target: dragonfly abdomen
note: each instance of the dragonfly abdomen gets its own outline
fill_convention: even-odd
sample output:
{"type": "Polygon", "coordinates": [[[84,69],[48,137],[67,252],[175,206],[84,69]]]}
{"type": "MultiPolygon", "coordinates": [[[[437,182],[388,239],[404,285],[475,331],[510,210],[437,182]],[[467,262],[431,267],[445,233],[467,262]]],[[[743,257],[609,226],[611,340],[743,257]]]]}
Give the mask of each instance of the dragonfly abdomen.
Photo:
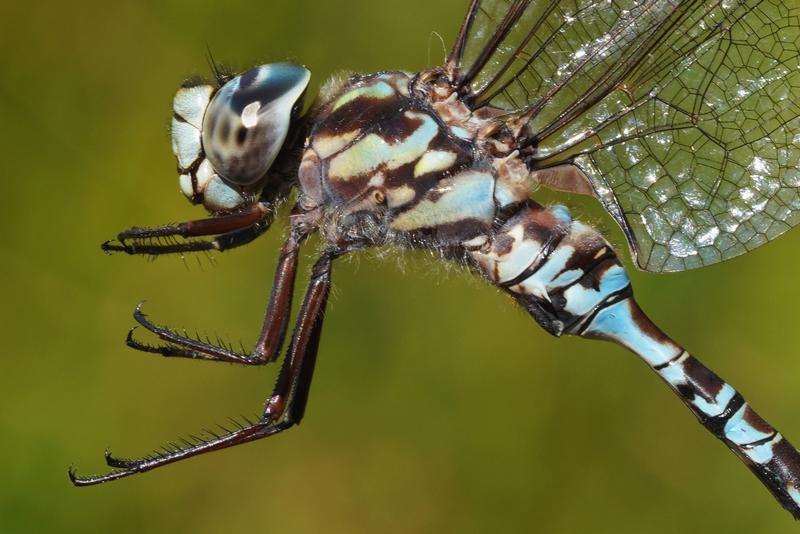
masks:
{"type": "Polygon", "coordinates": [[[563,206],[544,207],[529,200],[492,235],[490,251],[472,251],[472,256],[489,280],[511,294],[550,333],[557,336],[564,334],[579,334],[600,310],[631,295],[630,282],[614,251],[604,238],[589,225],[572,219],[568,209],[563,206]]]}
{"type": "Polygon", "coordinates": [[[729,447],[795,517],[800,517],[800,453],[773,427],[758,415],[735,389],[662,332],[644,313],[635,301],[628,277],[612,248],[599,233],[588,225],[572,219],[567,208],[560,206],[544,207],[531,201],[525,203],[491,236],[489,249],[470,252],[478,267],[491,282],[508,292],[550,333],[557,336],[567,334],[616,342],[640,356],[675,392],[709,431],[729,447]]]}
{"type": "Polygon", "coordinates": [[[738,456],[787,510],[796,517],[800,517],[800,454],[790,442],[753,410],[739,392],[662,332],[642,311],[631,295],[600,311],[580,333],[584,337],[616,342],[640,356],[681,398],[701,424],[738,456]]]}

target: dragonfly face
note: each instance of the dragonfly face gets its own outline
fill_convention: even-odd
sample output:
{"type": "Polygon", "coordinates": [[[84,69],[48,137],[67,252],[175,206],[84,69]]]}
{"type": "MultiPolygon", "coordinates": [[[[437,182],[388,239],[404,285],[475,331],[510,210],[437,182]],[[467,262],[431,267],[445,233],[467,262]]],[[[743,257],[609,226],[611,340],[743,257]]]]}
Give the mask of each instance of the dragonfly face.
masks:
{"type": "Polygon", "coordinates": [[[252,204],[261,192],[264,179],[286,140],[310,78],[310,72],[305,68],[289,64],[271,64],[257,67],[227,81],[218,89],[210,85],[198,85],[179,89],[173,102],[172,146],[179,165],[181,191],[193,202],[202,204],[212,213],[230,212],[241,208],[248,203],[252,204]]]}
{"type": "Polygon", "coordinates": [[[130,228],[102,246],[105,250],[149,255],[228,249],[251,242],[269,227],[276,200],[299,188],[259,340],[248,355],[154,325],[137,306],[134,319],[164,343],[150,346],[128,335],[131,348],[165,356],[259,365],[277,360],[287,331],[300,246],[311,233],[320,232],[323,243],[273,392],[261,417],[223,435],[210,434],[137,460],[106,457],[112,472],[91,478],[70,474],[75,485],[90,485],[124,477],[199,454],[270,436],[297,424],[304,416],[336,257],[385,244],[429,248],[461,264],[508,294],[550,333],[613,341],[637,354],[684,402],[702,424],[734,452],[785,508],[800,519],[800,453],[725,382],[655,326],[635,303],[630,281],[614,250],[596,229],[573,219],[566,206],[543,207],[528,197],[539,186],[595,196],[622,227],[640,268],[652,271],[686,270],[725,260],[764,244],[800,222],[800,6],[764,0],[700,1],[653,0],[600,2],[529,0],[473,0],[445,65],[417,73],[385,72],[353,77],[328,90],[306,118],[292,119],[310,75],[304,68],[271,64],[248,71],[219,88],[200,86],[180,89],[174,103],[173,148],[181,168],[181,187],[188,198],[204,204],[215,217],[154,228],[130,228]],[[292,140],[292,131],[303,133],[303,149],[292,140]]]}

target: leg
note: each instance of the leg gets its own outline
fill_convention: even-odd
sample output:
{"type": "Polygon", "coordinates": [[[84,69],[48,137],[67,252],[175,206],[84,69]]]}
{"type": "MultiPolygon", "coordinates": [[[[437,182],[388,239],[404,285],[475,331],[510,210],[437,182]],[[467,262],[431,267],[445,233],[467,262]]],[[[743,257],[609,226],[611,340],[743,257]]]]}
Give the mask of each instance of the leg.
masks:
{"type": "Polygon", "coordinates": [[[276,434],[300,422],[306,405],[315,363],[325,307],[330,287],[331,264],[336,254],[332,253],[323,256],[314,266],[309,287],[299,314],[291,344],[284,361],[273,393],[267,402],[263,416],[257,422],[240,425],[238,430],[221,435],[208,431],[209,437],[184,440],[185,446],[170,444],[163,452],[157,451],[152,455],[138,460],[118,459],[106,452],[106,460],[109,465],[118,469],[107,474],[98,476],[80,477],[70,468],[69,477],[76,486],[93,485],[129,476],[201,454],[245,443],[276,434]]]}
{"type": "Polygon", "coordinates": [[[154,353],[169,357],[179,357],[253,365],[261,365],[276,359],[282,345],[290,312],[300,244],[306,235],[298,235],[294,230],[282,247],[264,322],[258,341],[250,354],[239,353],[225,347],[219,347],[203,341],[182,336],[171,329],[155,325],[148,320],[141,310],[141,303],[135,310],[134,317],[142,326],[169,344],[153,346],[142,343],[134,339],[132,335],[133,329],[129,333],[126,341],[129,347],[142,351],[154,353]]]}
{"type": "Polygon", "coordinates": [[[221,251],[246,244],[261,235],[269,226],[268,218],[271,213],[268,205],[263,202],[257,202],[248,211],[211,218],[152,228],[133,227],[118,234],[117,239],[119,243],[105,242],[100,247],[106,252],[123,252],[133,255],[160,255],[174,253],[187,253],[212,250],[221,251]],[[214,240],[198,240],[182,242],[174,242],[175,237],[188,238],[205,236],[218,235],[214,240]]]}

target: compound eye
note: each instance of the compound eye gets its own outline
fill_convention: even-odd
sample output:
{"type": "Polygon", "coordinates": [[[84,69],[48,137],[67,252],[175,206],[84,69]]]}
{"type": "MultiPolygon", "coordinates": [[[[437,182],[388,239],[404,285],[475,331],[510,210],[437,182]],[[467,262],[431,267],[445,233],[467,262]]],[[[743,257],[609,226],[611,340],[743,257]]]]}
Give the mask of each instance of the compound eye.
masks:
{"type": "Polygon", "coordinates": [[[274,161],[284,142],[289,131],[293,108],[305,91],[310,78],[310,71],[302,67],[290,64],[280,63],[256,67],[231,80],[218,91],[210,103],[203,119],[202,140],[206,155],[219,175],[230,183],[242,186],[251,185],[263,177],[274,161]]]}

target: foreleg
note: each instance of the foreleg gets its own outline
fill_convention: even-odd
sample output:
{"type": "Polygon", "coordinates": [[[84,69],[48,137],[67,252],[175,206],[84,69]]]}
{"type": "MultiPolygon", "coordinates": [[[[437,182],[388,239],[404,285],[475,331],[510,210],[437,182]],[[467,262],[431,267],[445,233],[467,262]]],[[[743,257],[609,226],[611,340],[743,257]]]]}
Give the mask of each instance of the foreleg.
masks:
{"type": "Polygon", "coordinates": [[[117,242],[107,241],[100,246],[106,252],[124,252],[131,255],[147,255],[152,256],[176,253],[180,254],[207,251],[222,251],[247,244],[262,234],[269,228],[272,211],[266,202],[258,202],[247,211],[210,218],[151,228],[133,227],[118,234],[117,242]],[[206,240],[188,240],[197,237],[212,236],[217,237],[206,240]],[[187,240],[181,243],[174,240],[178,237],[187,240]]]}

